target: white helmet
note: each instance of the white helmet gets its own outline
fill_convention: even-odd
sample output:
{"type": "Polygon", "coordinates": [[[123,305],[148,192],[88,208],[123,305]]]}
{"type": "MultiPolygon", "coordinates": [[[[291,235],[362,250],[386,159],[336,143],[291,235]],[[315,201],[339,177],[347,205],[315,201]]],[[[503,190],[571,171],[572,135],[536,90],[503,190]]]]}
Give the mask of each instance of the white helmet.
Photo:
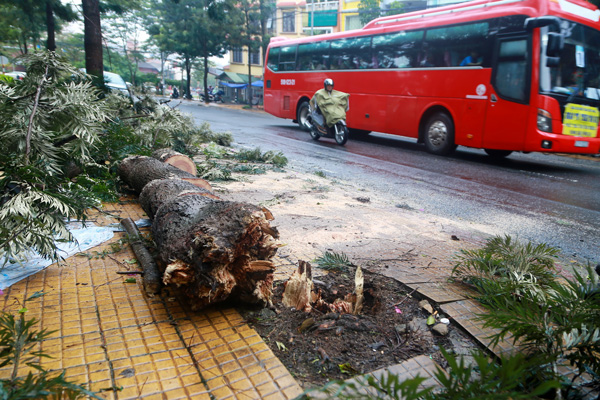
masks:
{"type": "Polygon", "coordinates": [[[329,78],[328,78],[324,80],[324,87],[326,90],[328,85],[332,86],[333,89],[334,84],[333,80],[329,78]]]}

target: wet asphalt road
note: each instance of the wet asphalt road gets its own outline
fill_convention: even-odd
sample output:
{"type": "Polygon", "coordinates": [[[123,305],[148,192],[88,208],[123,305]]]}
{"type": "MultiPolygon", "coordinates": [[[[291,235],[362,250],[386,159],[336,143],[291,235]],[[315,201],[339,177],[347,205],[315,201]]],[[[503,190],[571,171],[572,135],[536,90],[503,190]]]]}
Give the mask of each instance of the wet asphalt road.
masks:
{"type": "Polygon", "coordinates": [[[259,147],[262,151],[273,150],[283,152],[294,169],[311,172],[322,171],[330,178],[337,178],[359,183],[374,195],[385,196],[399,206],[408,207],[463,223],[470,228],[488,235],[508,235],[537,243],[546,243],[560,249],[564,258],[594,265],[600,261],[600,158],[577,158],[545,154],[528,154],[514,153],[504,160],[494,161],[482,151],[459,147],[454,155],[447,157],[431,156],[413,139],[405,139],[390,135],[375,133],[365,137],[351,138],[345,146],[339,146],[331,139],[322,139],[316,142],[289,120],[283,120],[262,112],[239,110],[216,106],[201,106],[196,102],[183,102],[178,108],[193,115],[196,122],[208,121],[213,131],[232,133],[236,144],[249,148],[259,147]]]}

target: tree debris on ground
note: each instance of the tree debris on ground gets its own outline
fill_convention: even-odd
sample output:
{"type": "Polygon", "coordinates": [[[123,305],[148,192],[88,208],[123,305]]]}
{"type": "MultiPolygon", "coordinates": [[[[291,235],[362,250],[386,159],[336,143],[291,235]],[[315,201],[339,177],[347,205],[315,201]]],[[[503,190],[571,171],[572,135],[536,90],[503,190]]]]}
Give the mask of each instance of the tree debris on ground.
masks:
{"type": "MultiPolygon", "coordinates": [[[[286,292],[301,293],[305,299],[307,283],[302,290],[290,290],[290,285],[303,288],[296,283],[308,280],[308,263],[302,261],[293,278],[286,282],[276,282],[273,297],[274,310],[267,309],[241,308],[242,314],[304,388],[319,387],[332,380],[345,379],[395,364],[419,355],[426,355],[445,368],[446,364],[439,347],[452,351],[476,347],[470,338],[451,324],[447,326],[449,333],[444,336],[433,334],[431,329],[426,323],[429,313],[419,307],[419,300],[411,295],[411,291],[395,280],[363,270],[363,296],[362,311],[356,316],[349,310],[334,313],[327,308],[318,309],[315,302],[309,312],[287,305],[283,302],[286,292]]],[[[324,304],[332,305],[356,291],[357,266],[347,266],[344,270],[327,273],[314,278],[314,270],[310,273],[314,292],[318,293],[324,304]]]]}
{"type": "Polygon", "coordinates": [[[210,183],[151,157],[134,156],[124,159],[119,168],[119,177],[139,194],[143,208],[152,220],[152,236],[157,248],[157,261],[162,274],[163,284],[177,287],[190,298],[191,307],[196,309],[227,300],[238,300],[253,304],[267,305],[271,303],[274,265],[271,260],[279,246],[277,229],[269,225],[273,217],[269,210],[247,203],[221,200],[212,193],[210,183]]]}

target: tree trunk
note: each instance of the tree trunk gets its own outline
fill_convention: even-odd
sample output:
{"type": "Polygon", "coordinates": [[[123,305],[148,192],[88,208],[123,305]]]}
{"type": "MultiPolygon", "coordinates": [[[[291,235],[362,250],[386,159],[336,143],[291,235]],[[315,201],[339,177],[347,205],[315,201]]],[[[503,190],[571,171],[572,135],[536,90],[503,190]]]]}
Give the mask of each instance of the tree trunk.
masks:
{"type": "Polygon", "coordinates": [[[139,196],[139,200],[142,207],[150,219],[153,219],[160,206],[178,196],[189,195],[200,195],[217,201],[219,197],[204,189],[198,187],[187,181],[176,179],[160,179],[154,180],[145,185],[139,196]]]}
{"type": "Polygon", "coordinates": [[[147,214],[153,219],[152,232],[157,248],[159,266],[164,284],[180,287],[191,300],[192,307],[196,309],[215,303],[230,299],[256,304],[271,304],[274,266],[270,260],[275,254],[279,245],[277,241],[278,231],[268,222],[274,218],[268,210],[246,203],[223,201],[205,190],[197,189],[195,180],[204,181],[152,157],[134,156],[124,159],[118,169],[120,178],[139,192],[142,205],[147,214]],[[176,179],[175,170],[189,177],[184,181],[176,179]]]}
{"type": "Polygon", "coordinates": [[[118,169],[118,173],[121,179],[139,194],[146,184],[156,179],[181,179],[190,182],[196,186],[212,192],[212,188],[209,182],[179,169],[171,165],[162,162],[154,158],[145,156],[133,156],[125,159],[121,162],[118,169]]]}
{"type": "Polygon", "coordinates": [[[189,157],[174,150],[169,148],[155,150],[152,154],[152,157],[157,159],[160,161],[174,166],[195,176],[197,176],[197,171],[196,164],[189,157]]]}
{"type": "Polygon", "coordinates": [[[187,56],[185,60],[186,78],[187,78],[186,83],[186,93],[185,98],[188,99],[192,99],[191,90],[191,75],[192,59],[188,57],[187,56]]]}
{"type": "Polygon", "coordinates": [[[278,231],[269,224],[267,213],[257,206],[244,203],[214,200],[203,196],[191,194],[177,197],[159,207],[152,226],[153,238],[159,250],[159,264],[164,268],[163,283],[184,286],[185,293],[191,298],[193,308],[199,308],[231,298],[254,304],[258,303],[267,304],[271,301],[274,267],[270,260],[275,254],[278,247],[278,231]]]}
{"type": "Polygon", "coordinates": [[[82,5],[84,25],[84,39],[85,61],[86,72],[103,80],[103,60],[102,37],[99,6],[99,0],[82,0],[82,5]]]}
{"type": "Polygon", "coordinates": [[[55,25],[54,14],[52,6],[52,0],[46,0],[46,14],[47,36],[47,49],[50,51],[56,51],[55,34],[55,25]]]}

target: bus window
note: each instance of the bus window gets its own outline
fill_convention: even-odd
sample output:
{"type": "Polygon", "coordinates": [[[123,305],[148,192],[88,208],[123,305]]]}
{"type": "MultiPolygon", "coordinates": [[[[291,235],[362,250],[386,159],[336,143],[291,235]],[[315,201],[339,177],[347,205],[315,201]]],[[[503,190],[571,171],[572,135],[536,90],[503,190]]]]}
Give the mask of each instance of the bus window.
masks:
{"type": "Polygon", "coordinates": [[[279,65],[278,71],[291,71],[295,70],[296,60],[296,51],[297,45],[291,46],[285,46],[280,48],[279,65]]]}
{"type": "Polygon", "coordinates": [[[520,102],[525,102],[527,98],[527,39],[523,38],[518,39],[504,40],[500,42],[497,66],[492,83],[498,93],[501,97],[520,102]]]}
{"type": "Polygon", "coordinates": [[[331,41],[331,60],[330,69],[361,69],[370,68],[372,64],[371,49],[371,37],[369,36],[360,37],[331,41]]]}
{"type": "Polygon", "coordinates": [[[417,49],[423,37],[423,31],[404,31],[375,36],[373,38],[373,68],[410,68],[416,66],[417,58],[417,49]]]}
{"type": "Polygon", "coordinates": [[[496,18],[490,22],[494,22],[491,24],[489,34],[493,36],[494,35],[523,32],[524,30],[524,24],[525,20],[529,16],[521,15],[512,15],[496,18]]]}
{"type": "Polygon", "coordinates": [[[428,46],[435,67],[450,67],[459,66],[465,58],[476,51],[481,59],[481,65],[486,66],[490,66],[491,56],[490,52],[492,47],[488,35],[489,26],[488,22],[479,22],[470,24],[440,27],[440,28],[427,29],[425,42],[428,46]]]}
{"type": "Polygon", "coordinates": [[[311,70],[323,70],[328,69],[329,47],[329,41],[317,42],[298,45],[298,64],[297,69],[302,71],[311,70]]]}
{"type": "Polygon", "coordinates": [[[349,41],[345,39],[340,40],[336,40],[331,42],[330,54],[331,56],[330,65],[330,69],[351,69],[351,59],[349,53],[349,41]]]}
{"type": "Polygon", "coordinates": [[[274,47],[269,50],[267,63],[267,67],[272,70],[274,71],[278,71],[280,49],[278,47],[274,47]]]}

